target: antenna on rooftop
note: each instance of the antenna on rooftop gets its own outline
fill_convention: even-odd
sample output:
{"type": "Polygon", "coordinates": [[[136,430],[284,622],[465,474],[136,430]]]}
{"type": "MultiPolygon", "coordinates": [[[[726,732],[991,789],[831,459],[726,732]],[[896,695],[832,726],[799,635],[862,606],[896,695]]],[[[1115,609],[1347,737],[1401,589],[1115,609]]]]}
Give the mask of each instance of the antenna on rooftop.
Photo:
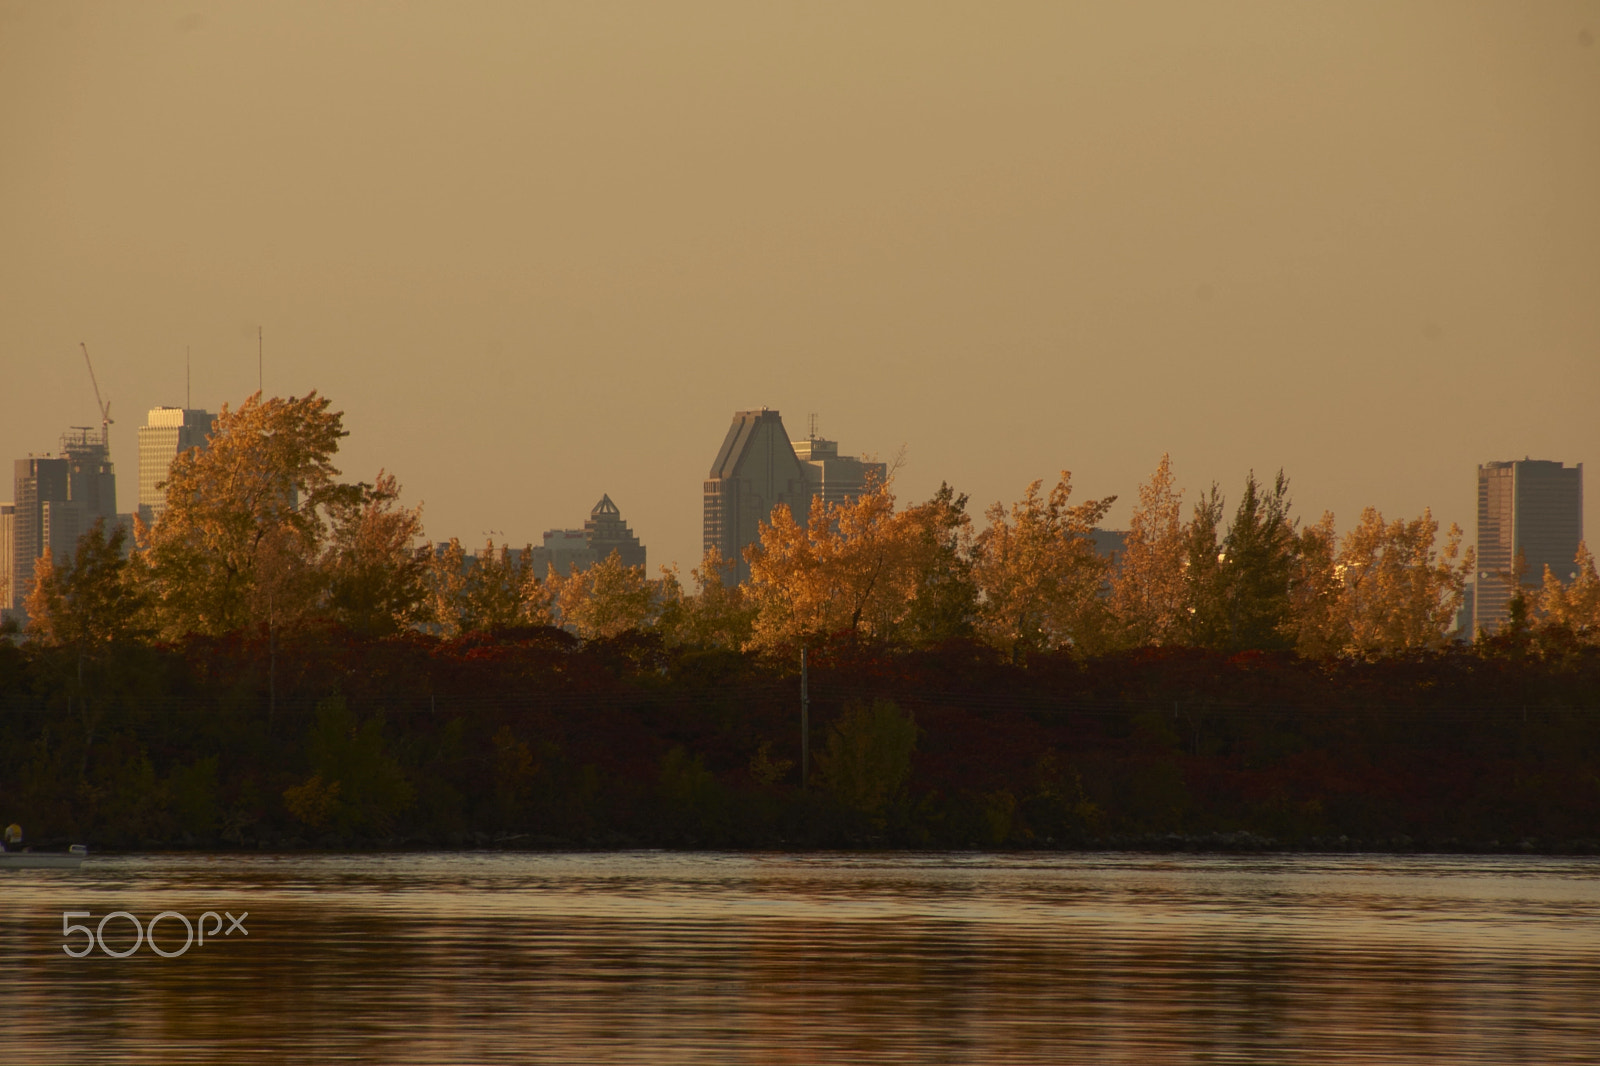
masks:
{"type": "Polygon", "coordinates": [[[809,414],[808,418],[809,430],[809,439],[813,440],[817,439],[817,426],[818,414],[814,412],[809,414]]]}
{"type": "Polygon", "coordinates": [[[186,344],[186,386],[185,409],[192,408],[191,369],[190,347],[186,344]]]}
{"type": "Polygon", "coordinates": [[[262,348],[262,327],[258,325],[258,392],[264,393],[264,383],[262,348]]]}

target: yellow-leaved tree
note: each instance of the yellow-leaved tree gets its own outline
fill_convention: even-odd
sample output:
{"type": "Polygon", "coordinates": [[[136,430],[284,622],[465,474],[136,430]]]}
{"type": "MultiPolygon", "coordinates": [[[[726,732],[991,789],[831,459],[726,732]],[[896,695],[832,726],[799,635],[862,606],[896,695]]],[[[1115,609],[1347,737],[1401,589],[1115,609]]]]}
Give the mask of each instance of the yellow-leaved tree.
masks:
{"type": "Polygon", "coordinates": [[[1115,627],[1116,642],[1127,647],[1160,646],[1179,640],[1187,619],[1186,577],[1187,543],[1182,515],[1182,491],[1176,489],[1169,455],[1164,454],[1149,481],[1139,489],[1139,504],[1132,514],[1119,569],[1112,580],[1109,607],[1115,627]]]}
{"type": "Polygon", "coordinates": [[[207,447],[179,454],[168,471],[165,511],[153,529],[143,530],[137,566],[149,582],[157,625],[164,638],[175,639],[190,633],[217,635],[268,623],[294,624],[320,612],[328,590],[323,555],[332,513],[359,510],[363,495],[361,486],[340,484],[332,460],[345,433],[340,412],[330,410],[329,401],[313,392],[304,397],[263,399],[257,392],[235,410],[225,405],[215,420],[207,447]]]}
{"type": "Polygon", "coordinates": [[[785,507],[779,507],[762,527],[760,542],[747,550],[751,576],[742,591],[754,614],[748,647],[774,651],[828,639],[932,643],[968,629],[975,599],[965,550],[970,537],[964,497],[957,498],[946,485],[931,500],[897,512],[888,481],[870,485],[859,495],[832,504],[814,497],[806,528],[801,528],[785,507]]]}
{"type": "Polygon", "coordinates": [[[1437,544],[1438,524],[1427,509],[1419,518],[1386,522],[1379,511],[1368,506],[1355,527],[1345,534],[1330,561],[1318,553],[1301,558],[1308,590],[1296,605],[1297,646],[1304,655],[1333,654],[1365,658],[1439,647],[1445,645],[1463,596],[1465,581],[1475,565],[1472,549],[1463,550],[1461,529],[1452,525],[1441,548],[1437,544]]]}
{"type": "Polygon", "coordinates": [[[1042,481],[1035,481],[1009,510],[998,502],[987,511],[988,525],[975,540],[973,571],[979,593],[978,622],[981,635],[994,646],[1020,660],[1029,651],[1071,646],[1085,653],[1099,652],[1105,640],[1106,608],[1099,594],[1109,566],[1096,552],[1090,534],[1115,500],[1114,496],[1070,506],[1071,474],[1065,470],[1047,496],[1041,494],[1042,481]]]}
{"type": "Polygon", "coordinates": [[[632,630],[643,630],[651,624],[657,608],[657,587],[645,575],[645,567],[624,565],[619,552],[613,551],[604,559],[581,571],[574,568],[566,577],[558,576],[552,567],[546,581],[554,604],[559,608],[561,624],[569,626],[583,639],[610,638],[632,630]]]}
{"type": "Polygon", "coordinates": [[[451,538],[447,543],[426,552],[428,571],[426,578],[428,618],[445,637],[458,637],[465,633],[550,624],[553,588],[533,572],[531,544],[514,554],[506,542],[497,546],[490,538],[477,556],[469,557],[457,538],[451,538]]]}
{"type": "Polygon", "coordinates": [[[1343,640],[1333,620],[1339,608],[1340,586],[1335,570],[1338,542],[1333,512],[1326,510],[1319,521],[1297,532],[1291,588],[1289,627],[1292,631],[1297,652],[1306,658],[1324,658],[1340,654],[1343,640]]]}
{"type": "Polygon", "coordinates": [[[1540,629],[1565,629],[1582,644],[1600,644],[1600,577],[1597,573],[1594,557],[1584,542],[1580,542],[1575,558],[1575,575],[1570,582],[1563,582],[1546,565],[1543,576],[1543,587],[1537,597],[1537,609],[1540,613],[1539,624],[1540,629]]]}
{"type": "Polygon", "coordinates": [[[428,618],[428,586],[429,554],[422,544],[421,508],[399,507],[399,485],[393,476],[381,471],[372,486],[361,485],[360,497],[337,500],[333,508],[332,533],[326,561],[329,590],[329,610],[334,620],[361,634],[380,637],[422,624],[428,618]]]}
{"type": "Polygon", "coordinates": [[[893,508],[894,498],[885,481],[842,503],[829,504],[820,496],[813,498],[807,524],[803,529],[781,505],[762,526],[760,540],[745,551],[751,574],[743,589],[754,611],[750,647],[772,651],[832,636],[880,637],[909,598],[902,579],[902,529],[893,508]]]}

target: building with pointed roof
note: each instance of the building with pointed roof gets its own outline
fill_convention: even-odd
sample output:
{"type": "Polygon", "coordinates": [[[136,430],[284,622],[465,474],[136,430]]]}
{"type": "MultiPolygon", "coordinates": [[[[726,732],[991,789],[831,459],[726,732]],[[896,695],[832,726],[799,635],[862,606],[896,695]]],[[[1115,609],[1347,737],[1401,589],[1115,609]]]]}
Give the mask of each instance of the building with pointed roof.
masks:
{"type": "Polygon", "coordinates": [[[703,486],[703,550],[717,549],[729,567],[725,580],[741,583],[749,578],[749,566],[743,556],[744,549],[758,540],[760,526],[779,504],[788,506],[798,524],[805,526],[812,492],[807,465],[802,463],[785,431],[778,411],[763,409],[737,412],[703,486]]]}
{"type": "Polygon", "coordinates": [[[531,562],[535,574],[542,578],[551,568],[564,577],[573,570],[584,571],[616,552],[624,566],[644,567],[646,563],[646,550],[620,514],[620,510],[606,493],[595,505],[582,529],[553,529],[543,532],[543,546],[532,550],[531,562]]]}
{"type": "Polygon", "coordinates": [[[593,508],[584,526],[585,540],[597,561],[607,559],[613,551],[618,552],[623,566],[646,566],[646,550],[621,516],[618,508],[608,495],[604,494],[601,499],[593,508]]]}

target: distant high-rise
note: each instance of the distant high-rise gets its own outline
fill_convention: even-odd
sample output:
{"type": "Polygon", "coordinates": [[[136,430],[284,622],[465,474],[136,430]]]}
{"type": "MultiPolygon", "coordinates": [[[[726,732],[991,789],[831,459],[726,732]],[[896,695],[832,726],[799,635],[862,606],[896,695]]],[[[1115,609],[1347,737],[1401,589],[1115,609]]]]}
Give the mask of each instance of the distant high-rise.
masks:
{"type": "Polygon", "coordinates": [[[0,504],[0,622],[12,611],[12,596],[15,548],[15,505],[11,503],[0,504]]]}
{"type": "Polygon", "coordinates": [[[531,560],[534,573],[542,579],[551,567],[561,576],[566,576],[572,569],[585,570],[616,552],[624,566],[646,566],[646,549],[621,517],[619,507],[604,493],[601,500],[594,505],[589,518],[582,529],[551,529],[543,533],[543,547],[533,549],[531,560]]]}
{"type": "Polygon", "coordinates": [[[703,484],[703,549],[716,548],[729,566],[727,580],[743,582],[749,577],[749,567],[742,554],[745,547],[757,541],[761,522],[769,521],[773,510],[780,504],[787,505],[798,523],[805,526],[811,494],[810,468],[798,458],[777,411],[762,409],[734,413],[732,424],[703,484]]]}
{"type": "Polygon", "coordinates": [[[61,453],[68,463],[68,499],[82,510],[82,530],[87,530],[96,519],[105,518],[108,527],[117,521],[116,479],[109,453],[109,444],[106,426],[97,433],[89,427],[74,427],[61,437],[61,453]]]}
{"type": "Polygon", "coordinates": [[[646,565],[646,549],[621,517],[618,507],[604,493],[601,500],[592,508],[590,518],[584,523],[585,538],[597,561],[607,559],[614,551],[619,554],[621,563],[629,567],[646,565]]]}
{"type": "Polygon", "coordinates": [[[32,588],[35,562],[48,547],[57,558],[67,543],[74,543],[80,530],[76,510],[70,506],[68,459],[46,456],[15,460],[12,571],[8,608],[20,612],[24,600],[32,588]]]}
{"type": "Polygon", "coordinates": [[[109,532],[120,521],[116,509],[116,483],[105,426],[99,431],[76,426],[61,437],[61,456],[34,456],[14,462],[14,499],[11,524],[10,578],[3,605],[18,613],[32,588],[36,562],[48,548],[56,560],[71,560],[78,538],[102,518],[109,532]]]}
{"type": "Polygon", "coordinates": [[[569,575],[574,569],[581,572],[593,565],[597,560],[582,529],[552,529],[544,532],[542,546],[533,548],[531,557],[532,569],[535,576],[542,580],[550,570],[563,577],[569,575]]]}
{"type": "Polygon", "coordinates": [[[1521,557],[1523,585],[1536,586],[1542,582],[1545,567],[1564,582],[1575,577],[1574,560],[1582,538],[1582,463],[1570,468],[1557,461],[1490,462],[1477,467],[1478,503],[1475,595],[1473,601],[1473,629],[1494,633],[1507,619],[1514,572],[1521,557]]]}
{"type": "Polygon", "coordinates": [[[147,425],[138,429],[139,463],[139,492],[137,508],[140,519],[152,526],[165,509],[165,489],[161,487],[168,477],[171,465],[177,455],[193,447],[206,448],[214,416],[203,410],[172,407],[158,407],[149,411],[147,425]]]}
{"type": "Polygon", "coordinates": [[[821,497],[829,504],[840,504],[862,493],[869,484],[881,484],[887,476],[887,463],[864,461],[856,457],[839,455],[837,442],[814,436],[791,443],[805,471],[810,494],[821,497]]]}

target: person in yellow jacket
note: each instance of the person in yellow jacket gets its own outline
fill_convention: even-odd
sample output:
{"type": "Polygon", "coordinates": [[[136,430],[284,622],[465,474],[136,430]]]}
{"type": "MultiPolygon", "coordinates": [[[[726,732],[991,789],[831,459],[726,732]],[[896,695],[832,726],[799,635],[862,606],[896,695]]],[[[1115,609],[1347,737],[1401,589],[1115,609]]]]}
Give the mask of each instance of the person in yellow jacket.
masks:
{"type": "Polygon", "coordinates": [[[19,824],[13,822],[4,829],[3,841],[0,845],[0,851],[5,851],[14,845],[21,845],[23,838],[22,830],[19,824]]]}

